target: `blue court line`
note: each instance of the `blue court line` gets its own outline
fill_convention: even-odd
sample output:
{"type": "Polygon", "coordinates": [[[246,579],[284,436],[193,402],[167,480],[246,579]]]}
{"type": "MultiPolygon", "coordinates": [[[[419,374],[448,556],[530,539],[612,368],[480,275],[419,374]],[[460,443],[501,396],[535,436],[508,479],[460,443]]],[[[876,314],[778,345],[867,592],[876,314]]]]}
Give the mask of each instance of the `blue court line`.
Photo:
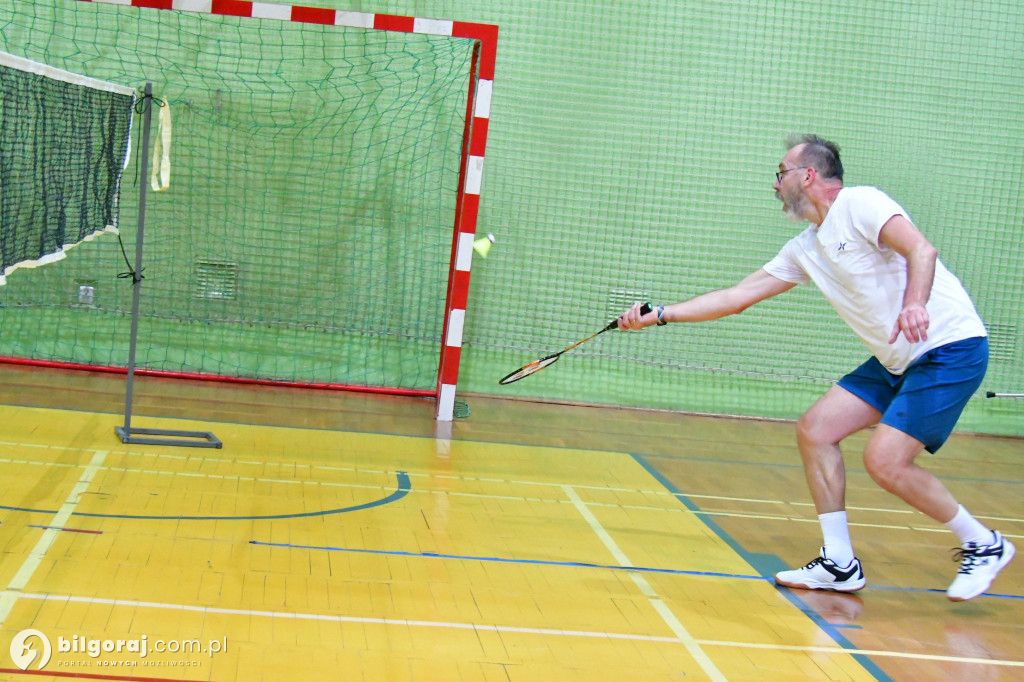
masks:
{"type": "MultiPolygon", "coordinates": [[[[928,593],[935,593],[945,596],[947,590],[935,588],[921,588],[875,585],[871,585],[871,589],[894,591],[928,593]]],[[[980,596],[1008,599],[1013,599],[1024,600],[1024,596],[1019,595],[985,592],[980,596]]]]}
{"type": "MultiPolygon", "coordinates": [[[[662,574],[725,578],[774,582],[774,571],[769,576],[660,568],[601,564],[585,562],[532,559],[469,555],[448,554],[429,552],[415,552],[395,550],[381,550],[332,546],[308,545],[250,540],[249,544],[259,546],[287,549],[296,549],[417,558],[429,558],[514,564],[603,569],[621,571],[633,571],[662,574]]],[[[875,589],[912,592],[931,592],[945,594],[945,590],[938,589],[872,585],[867,589],[875,589]]],[[[1024,599],[1024,596],[985,593],[985,597],[996,597],[1016,599],[1024,599]]],[[[860,627],[849,625],[833,627],[860,627]]],[[[779,589],[788,591],[788,587],[779,589]]]]}
{"type": "Polygon", "coordinates": [[[408,557],[449,559],[529,565],[539,565],[569,567],[582,567],[615,570],[698,576],[723,577],[738,579],[768,580],[762,576],[656,568],[600,564],[581,562],[531,559],[518,559],[482,556],[446,554],[427,552],[411,552],[391,550],[377,550],[324,546],[315,546],[267,542],[251,540],[249,544],[290,549],[300,549],[408,557]]]}
{"type": "MultiPolygon", "coordinates": [[[[358,511],[392,503],[405,497],[411,490],[410,478],[405,471],[396,471],[397,487],[395,491],[383,498],[354,506],[325,510],[290,514],[235,516],[188,516],[109,514],[77,512],[72,512],[72,516],[99,518],[108,518],[138,520],[210,521],[261,520],[276,520],[314,517],[358,511]]],[[[57,514],[56,510],[37,509],[0,505],[0,509],[5,510],[32,513],[57,514]]]]}
{"type": "MultiPolygon", "coordinates": [[[[891,678],[865,654],[858,653],[858,648],[842,634],[837,627],[829,623],[797,595],[796,591],[786,588],[781,588],[777,591],[806,615],[842,648],[849,651],[850,655],[870,674],[880,682],[892,682],[891,678]]],[[[695,516],[766,579],[774,579],[774,573],[787,567],[778,557],[773,555],[755,554],[747,551],[741,546],[713,520],[701,514],[695,516]]],[[[641,466],[690,511],[700,511],[699,507],[688,498],[670,481],[640,455],[631,454],[635,461],[641,466]]]]}

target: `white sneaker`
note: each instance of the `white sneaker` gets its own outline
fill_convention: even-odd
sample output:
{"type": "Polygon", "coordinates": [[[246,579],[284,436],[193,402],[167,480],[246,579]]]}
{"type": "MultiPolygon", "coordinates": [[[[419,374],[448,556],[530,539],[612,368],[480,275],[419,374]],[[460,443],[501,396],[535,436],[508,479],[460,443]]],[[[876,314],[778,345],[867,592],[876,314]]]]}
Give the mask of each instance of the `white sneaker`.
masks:
{"type": "Polygon", "coordinates": [[[954,560],[960,561],[961,566],[955,579],[947,591],[947,597],[953,601],[963,601],[971,599],[985,592],[1001,569],[1011,561],[1015,553],[1015,546],[1009,541],[1004,539],[998,531],[992,531],[996,541],[988,546],[975,543],[965,543],[962,547],[955,550],[956,555],[954,560]]]}
{"type": "Polygon", "coordinates": [[[844,568],[840,568],[831,560],[825,557],[823,547],[819,556],[800,569],[779,572],[775,576],[776,583],[787,587],[814,590],[830,590],[840,592],[854,592],[860,590],[865,586],[866,582],[859,560],[854,558],[850,565],[844,568]]]}

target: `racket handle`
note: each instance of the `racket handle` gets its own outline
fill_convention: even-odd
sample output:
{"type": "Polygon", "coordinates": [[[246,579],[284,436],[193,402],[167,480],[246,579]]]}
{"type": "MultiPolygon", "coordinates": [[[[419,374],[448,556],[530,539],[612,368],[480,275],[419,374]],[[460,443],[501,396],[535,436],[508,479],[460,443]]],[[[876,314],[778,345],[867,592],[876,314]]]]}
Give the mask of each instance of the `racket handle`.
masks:
{"type": "MultiPolygon", "coordinates": [[[[640,311],[641,315],[645,315],[652,312],[653,308],[650,303],[645,303],[641,306],[640,311]]],[[[618,320],[616,319],[610,322],[605,328],[604,331],[616,329],[618,325],[618,320]]]]}

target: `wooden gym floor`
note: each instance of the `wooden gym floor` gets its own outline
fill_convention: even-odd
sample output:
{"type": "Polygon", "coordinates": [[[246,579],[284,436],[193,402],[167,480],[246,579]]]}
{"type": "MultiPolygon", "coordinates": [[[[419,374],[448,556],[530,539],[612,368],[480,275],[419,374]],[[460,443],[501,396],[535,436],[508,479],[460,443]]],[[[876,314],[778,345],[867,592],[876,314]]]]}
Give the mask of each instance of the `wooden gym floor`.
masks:
{"type": "MultiPolygon", "coordinates": [[[[793,591],[772,585],[772,572],[813,559],[821,540],[789,424],[469,397],[470,416],[438,431],[430,401],[343,393],[189,383],[142,377],[137,382],[132,426],[210,430],[224,442],[223,450],[124,444],[113,433],[123,419],[124,377],[0,366],[0,679],[207,680],[237,681],[390,680],[572,681],[619,680],[1024,680],[1024,561],[1009,565],[986,596],[956,605],[943,596],[958,567],[951,559],[952,535],[874,486],[860,464],[861,435],[846,443],[851,531],[869,583],[857,596],[793,591]],[[6,651],[21,640],[38,654],[23,672],[6,651]],[[51,645],[51,659],[41,671],[42,635],[51,645]]],[[[1024,547],[1024,441],[957,434],[937,455],[924,459],[970,510],[1024,547]]]]}

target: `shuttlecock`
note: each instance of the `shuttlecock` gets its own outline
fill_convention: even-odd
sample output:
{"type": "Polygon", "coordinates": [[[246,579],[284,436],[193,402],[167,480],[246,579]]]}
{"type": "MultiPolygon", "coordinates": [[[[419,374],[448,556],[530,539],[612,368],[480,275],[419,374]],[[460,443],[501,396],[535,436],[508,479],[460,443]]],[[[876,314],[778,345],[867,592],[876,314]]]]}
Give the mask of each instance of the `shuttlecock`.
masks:
{"type": "Polygon", "coordinates": [[[480,238],[473,242],[473,248],[481,257],[486,258],[491,247],[495,241],[493,234],[488,234],[486,237],[480,238]]]}

